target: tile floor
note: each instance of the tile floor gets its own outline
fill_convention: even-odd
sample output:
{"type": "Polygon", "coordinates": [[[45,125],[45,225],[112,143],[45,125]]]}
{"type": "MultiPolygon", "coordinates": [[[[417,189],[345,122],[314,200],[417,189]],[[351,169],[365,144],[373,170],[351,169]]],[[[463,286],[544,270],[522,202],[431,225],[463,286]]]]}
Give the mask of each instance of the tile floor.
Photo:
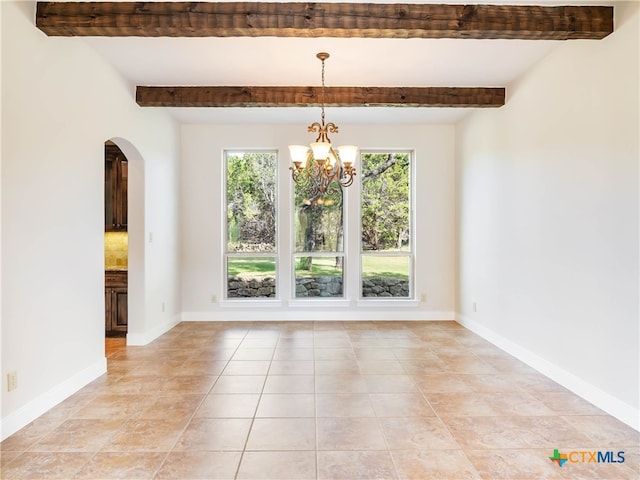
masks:
{"type": "Polygon", "coordinates": [[[107,340],[108,373],[0,444],[2,479],[183,479],[346,479],[453,479],[640,479],[640,434],[453,322],[298,322],[294,323],[182,323],[146,347],[125,347],[121,339],[107,340]],[[566,462],[561,468],[549,459],[555,449],[567,454],[574,452],[623,452],[623,463],[566,462]]]}

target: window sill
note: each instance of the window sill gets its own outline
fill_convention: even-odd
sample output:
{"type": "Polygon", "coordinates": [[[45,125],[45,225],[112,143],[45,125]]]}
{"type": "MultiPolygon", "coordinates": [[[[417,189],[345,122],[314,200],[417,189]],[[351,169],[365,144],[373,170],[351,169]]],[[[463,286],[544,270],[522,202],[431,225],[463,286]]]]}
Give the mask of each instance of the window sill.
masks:
{"type": "Polygon", "coordinates": [[[406,299],[400,298],[392,300],[385,298],[373,298],[369,299],[359,299],[356,303],[357,307],[371,308],[390,307],[398,308],[411,307],[419,307],[421,303],[419,300],[413,299],[406,299]]]}

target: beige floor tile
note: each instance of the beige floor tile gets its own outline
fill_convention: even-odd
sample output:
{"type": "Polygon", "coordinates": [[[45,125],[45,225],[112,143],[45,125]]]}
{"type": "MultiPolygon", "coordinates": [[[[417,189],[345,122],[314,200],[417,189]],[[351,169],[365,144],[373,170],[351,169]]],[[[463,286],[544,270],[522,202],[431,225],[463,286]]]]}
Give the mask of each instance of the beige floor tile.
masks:
{"type": "Polygon", "coordinates": [[[49,414],[45,414],[18,431],[0,443],[0,452],[22,452],[46,435],[50,433],[57,428],[64,422],[64,418],[58,418],[57,416],[46,418],[49,414]]]}
{"type": "Polygon", "coordinates": [[[351,347],[347,348],[317,348],[317,346],[314,350],[314,359],[317,361],[325,361],[334,360],[345,361],[350,360],[355,361],[355,355],[351,347]]]}
{"type": "Polygon", "coordinates": [[[194,412],[206,396],[202,394],[177,394],[165,394],[153,397],[153,399],[147,403],[145,407],[135,414],[132,418],[147,419],[162,419],[180,421],[186,422],[190,419],[194,412]]]}
{"type": "Polygon", "coordinates": [[[436,450],[459,449],[460,447],[454,438],[440,419],[436,417],[406,417],[402,418],[381,418],[380,422],[388,445],[391,450],[401,450],[405,449],[414,450],[436,450]]]}
{"type": "Polygon", "coordinates": [[[218,377],[212,376],[180,375],[181,376],[166,377],[161,389],[162,393],[183,394],[187,393],[196,394],[204,394],[208,393],[218,377]]]}
{"type": "Polygon", "coordinates": [[[522,392],[523,390],[515,379],[519,377],[521,378],[532,377],[528,375],[512,374],[468,374],[466,375],[460,375],[463,381],[468,384],[472,391],[477,392],[493,393],[512,392],[522,392]]]}
{"type": "Polygon", "coordinates": [[[67,480],[73,478],[76,472],[89,461],[94,453],[46,452],[27,452],[22,454],[7,465],[3,467],[1,471],[2,479],[9,479],[67,480]]]}
{"type": "Polygon", "coordinates": [[[244,449],[251,424],[251,419],[206,418],[195,418],[187,427],[175,446],[175,450],[180,451],[240,451],[244,449]]]}
{"type": "Polygon", "coordinates": [[[574,427],[565,422],[562,418],[553,416],[523,417],[514,416],[510,417],[442,417],[443,421],[461,446],[466,449],[492,449],[535,448],[544,445],[565,445],[571,448],[578,448],[591,443],[589,437],[583,434],[574,427]]]}
{"type": "Polygon", "coordinates": [[[498,372],[507,373],[535,374],[536,370],[522,362],[504,353],[500,355],[485,355],[481,353],[477,353],[478,357],[493,368],[498,372]]]}
{"type": "Polygon", "coordinates": [[[205,397],[195,414],[195,417],[218,418],[254,418],[260,396],[259,394],[210,394],[205,397]]]}
{"type": "Polygon", "coordinates": [[[592,440],[592,444],[597,446],[603,450],[612,447],[627,446],[640,447],[640,433],[615,418],[605,415],[577,415],[575,416],[562,416],[563,420],[580,432],[588,437],[592,440]]]}
{"type": "Polygon", "coordinates": [[[237,478],[239,480],[261,479],[268,480],[272,480],[276,479],[281,480],[311,480],[316,478],[316,456],[315,451],[247,451],[243,455],[237,478]]]}
{"type": "Polygon", "coordinates": [[[459,375],[444,373],[437,373],[433,374],[426,374],[413,377],[418,387],[423,393],[427,395],[431,393],[455,393],[462,392],[467,393],[473,391],[472,386],[467,382],[465,380],[466,375],[459,375]]]}
{"type": "Polygon", "coordinates": [[[209,393],[227,393],[231,394],[238,393],[261,393],[267,376],[262,376],[222,375],[216,381],[209,393]]]}
{"type": "Polygon", "coordinates": [[[388,348],[376,348],[360,347],[358,348],[354,348],[354,352],[355,356],[358,361],[375,361],[394,360],[398,360],[392,349],[388,348]]]}
{"type": "Polygon", "coordinates": [[[164,463],[155,478],[159,480],[234,480],[242,453],[239,451],[235,452],[231,451],[173,451],[167,457],[164,463]]]}
{"type": "Polygon", "coordinates": [[[238,361],[230,360],[223,371],[223,376],[227,376],[232,375],[236,376],[241,375],[266,375],[270,365],[270,361],[263,360],[249,361],[238,361]]]}
{"type": "Polygon", "coordinates": [[[353,393],[355,394],[316,394],[316,417],[374,417],[375,413],[369,395],[363,394],[353,393]]]}
{"type": "Polygon", "coordinates": [[[22,451],[5,451],[0,448],[0,472],[1,474],[3,468],[13,460],[19,456],[24,452],[22,451]]]}
{"type": "Polygon", "coordinates": [[[543,392],[567,392],[566,388],[560,385],[549,378],[539,373],[533,374],[507,374],[506,376],[522,389],[530,393],[543,392]]]}
{"type": "Polygon", "coordinates": [[[414,381],[409,375],[364,375],[365,382],[369,393],[419,393],[414,381]]]}
{"type": "Polygon", "coordinates": [[[380,451],[319,451],[317,456],[318,466],[318,480],[357,480],[361,479],[376,480],[391,480],[397,478],[396,472],[393,463],[389,454],[385,449],[380,451]]]}
{"type": "Polygon", "coordinates": [[[273,360],[282,361],[312,361],[314,358],[314,353],[313,348],[276,348],[273,358],[273,360]]]}
{"type": "Polygon", "coordinates": [[[452,373],[481,374],[494,374],[501,373],[492,366],[478,357],[473,355],[437,354],[438,357],[445,366],[446,371],[452,373]]]}
{"type": "Polygon", "coordinates": [[[257,418],[270,417],[270,418],[299,417],[315,417],[315,396],[312,394],[262,394],[255,417],[257,418]]]}
{"type": "Polygon", "coordinates": [[[437,414],[443,416],[515,416],[554,415],[555,413],[542,403],[532,396],[524,392],[510,392],[492,393],[476,392],[466,393],[427,393],[426,397],[437,414]]]}
{"type": "Polygon", "coordinates": [[[71,419],[64,422],[57,428],[34,444],[27,450],[35,452],[96,452],[101,449],[120,428],[123,424],[123,420],[119,419],[102,420],[100,419],[71,419]]]}
{"type": "Polygon", "coordinates": [[[78,480],[96,479],[105,480],[125,479],[130,480],[151,480],[165,458],[167,453],[141,453],[119,452],[99,452],[75,474],[74,478],[78,480]]]}
{"type": "Polygon", "coordinates": [[[315,360],[315,371],[316,375],[361,375],[359,363],[354,359],[350,359],[348,360],[315,360]]]}
{"type": "Polygon", "coordinates": [[[316,444],[315,421],[311,418],[256,418],[253,423],[247,444],[246,449],[251,451],[258,450],[264,451],[287,450],[315,450],[316,444]]]}
{"type": "Polygon", "coordinates": [[[402,360],[424,360],[434,362],[438,362],[442,361],[429,348],[422,347],[404,348],[393,348],[392,351],[397,359],[402,360]]]}
{"type": "MultiPolygon", "coordinates": [[[[496,477],[482,477],[469,461],[462,450],[393,450],[391,453],[398,472],[398,477],[402,480],[471,480],[484,478],[491,479],[496,477]]],[[[514,477],[514,479],[523,480],[527,477],[514,477]]]]}
{"type": "Polygon", "coordinates": [[[359,375],[318,375],[315,377],[316,385],[315,384],[316,393],[367,393],[367,385],[363,376],[359,375]]]}
{"type": "Polygon", "coordinates": [[[314,342],[313,336],[313,332],[305,332],[301,331],[288,334],[285,332],[281,333],[281,335],[276,346],[276,349],[296,349],[313,348],[314,342]]]}
{"type": "Polygon", "coordinates": [[[342,357],[342,353],[338,354],[343,358],[352,358],[352,354],[353,354],[351,341],[348,335],[344,334],[338,337],[334,337],[326,336],[328,337],[317,336],[314,340],[314,349],[332,349],[336,351],[340,350],[344,350],[348,351],[347,357],[342,357]]]}
{"type": "Polygon", "coordinates": [[[371,394],[370,397],[375,412],[378,417],[404,417],[427,416],[434,416],[435,412],[421,394],[409,393],[410,394],[400,393],[388,394],[387,392],[382,394],[371,394]]]}
{"type": "Polygon", "coordinates": [[[222,360],[211,360],[189,359],[183,363],[180,369],[174,374],[179,375],[193,375],[214,376],[216,377],[221,374],[227,362],[222,360]]]}
{"type": "Polygon", "coordinates": [[[557,414],[566,415],[606,415],[604,412],[590,403],[569,391],[562,392],[540,392],[535,396],[548,407],[557,414]]]}
{"type": "Polygon", "coordinates": [[[386,374],[404,374],[405,372],[401,364],[396,360],[362,360],[358,362],[361,374],[365,375],[386,374]]]}
{"type": "Polygon", "coordinates": [[[256,335],[252,338],[253,337],[248,337],[243,340],[240,345],[240,348],[245,349],[259,349],[270,348],[275,349],[278,341],[278,336],[276,333],[275,335],[265,336],[260,336],[256,335]]]}
{"type": "Polygon", "coordinates": [[[136,361],[133,369],[130,374],[137,376],[155,375],[156,376],[169,376],[178,375],[186,371],[184,359],[177,359],[179,360],[164,361],[160,363],[154,360],[136,361]]]}
{"type": "Polygon", "coordinates": [[[414,376],[416,378],[426,375],[441,374],[448,372],[446,366],[442,361],[438,360],[437,361],[420,359],[404,359],[399,361],[403,369],[406,374],[414,376]]]}
{"type": "Polygon", "coordinates": [[[105,394],[96,397],[74,414],[74,418],[94,419],[113,418],[121,418],[125,419],[142,410],[145,406],[154,397],[147,395],[122,395],[105,394]]]}
{"type": "Polygon", "coordinates": [[[128,375],[120,378],[110,386],[111,393],[118,394],[136,394],[140,395],[159,394],[163,392],[164,382],[165,378],[155,375],[146,375],[140,376],[132,375],[128,375]]]}
{"type": "Polygon", "coordinates": [[[109,452],[168,452],[173,448],[178,438],[182,433],[185,426],[185,420],[149,419],[133,419],[126,422],[110,440],[103,446],[102,451],[109,452]]]}
{"type": "Polygon", "coordinates": [[[199,350],[196,355],[194,355],[185,361],[224,361],[226,366],[226,362],[231,359],[236,350],[236,347],[230,348],[225,348],[218,346],[213,345],[208,348],[199,350]]]}
{"type": "Polygon", "coordinates": [[[250,360],[254,361],[259,360],[272,360],[274,354],[275,348],[244,348],[240,347],[234,354],[230,360],[236,361],[241,360],[250,360]]]}
{"type": "Polygon", "coordinates": [[[318,450],[384,450],[387,448],[380,428],[377,419],[373,418],[357,418],[350,417],[346,418],[317,418],[317,426],[318,450]]]}
{"type": "Polygon", "coordinates": [[[283,375],[314,375],[314,362],[309,360],[309,361],[304,360],[300,361],[296,360],[273,360],[269,370],[269,376],[276,375],[274,376],[283,375]]]}
{"type": "Polygon", "coordinates": [[[199,479],[265,478],[272,480],[291,478],[352,479],[365,478],[426,480],[501,479],[580,479],[637,480],[640,476],[640,434],[454,322],[183,322],[147,346],[127,347],[123,339],[105,342],[109,371],[0,444],[1,479],[22,478],[92,480],[118,478],[199,479]],[[563,452],[584,451],[624,452],[625,463],[575,462],[560,468],[549,459],[555,447],[563,452]]]}
{"type": "Polygon", "coordinates": [[[264,387],[263,393],[267,394],[286,393],[313,393],[315,388],[313,375],[275,375],[269,374],[264,387]]]}

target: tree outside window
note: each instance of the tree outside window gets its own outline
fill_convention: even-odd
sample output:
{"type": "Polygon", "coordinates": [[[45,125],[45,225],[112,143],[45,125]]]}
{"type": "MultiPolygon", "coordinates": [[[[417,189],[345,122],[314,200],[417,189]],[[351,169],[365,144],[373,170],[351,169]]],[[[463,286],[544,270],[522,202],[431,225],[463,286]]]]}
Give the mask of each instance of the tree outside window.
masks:
{"type": "Polygon", "coordinates": [[[226,205],[226,246],[225,250],[226,270],[226,298],[276,298],[276,269],[277,264],[276,231],[277,218],[276,205],[276,182],[277,156],[275,152],[242,152],[226,151],[225,155],[226,205]]]}
{"type": "Polygon", "coordinates": [[[379,153],[362,153],[361,158],[361,258],[361,296],[366,298],[395,297],[412,297],[411,276],[412,269],[411,208],[411,154],[407,152],[381,152],[379,153]]]}

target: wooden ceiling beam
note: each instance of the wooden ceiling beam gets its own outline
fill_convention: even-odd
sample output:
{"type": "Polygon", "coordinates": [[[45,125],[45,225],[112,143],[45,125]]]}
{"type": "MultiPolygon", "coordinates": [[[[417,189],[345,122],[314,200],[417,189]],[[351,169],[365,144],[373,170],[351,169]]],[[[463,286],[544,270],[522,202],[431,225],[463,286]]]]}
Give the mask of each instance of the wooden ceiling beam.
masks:
{"type": "Polygon", "coordinates": [[[613,7],[603,6],[456,5],[428,4],[228,2],[37,2],[36,26],[50,36],[222,37],[261,36],[288,37],[445,38],[553,40],[584,39],[601,39],[613,32],[613,7]]]}
{"type": "MultiPolygon", "coordinates": [[[[296,107],[321,106],[322,87],[263,86],[137,86],[136,91],[136,102],[143,107],[296,107]]],[[[375,106],[398,107],[499,107],[505,104],[505,88],[464,87],[325,87],[325,105],[332,107],[352,107],[375,106]]]]}

